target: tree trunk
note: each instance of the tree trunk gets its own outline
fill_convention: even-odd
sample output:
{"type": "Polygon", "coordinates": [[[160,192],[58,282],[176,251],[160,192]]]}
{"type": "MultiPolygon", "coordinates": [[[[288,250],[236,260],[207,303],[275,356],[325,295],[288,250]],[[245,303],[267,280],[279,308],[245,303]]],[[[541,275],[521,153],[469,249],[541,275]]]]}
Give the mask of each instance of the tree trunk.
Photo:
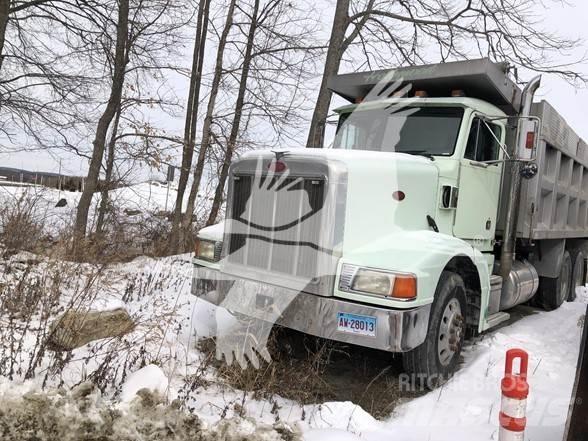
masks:
{"type": "Polygon", "coordinates": [[[213,79],[210,92],[206,115],[204,120],[202,132],[202,138],[196,165],[194,170],[193,179],[188,200],[187,207],[181,229],[182,229],[181,235],[185,236],[181,239],[185,246],[186,239],[192,225],[192,219],[197,195],[199,190],[205,163],[206,155],[211,139],[211,130],[216,100],[219,90],[222,76],[224,51],[226,46],[230,30],[233,23],[233,16],[236,3],[236,0],[231,0],[228,10],[226,21],[219,42],[216,59],[213,79]]]}
{"type": "Polygon", "coordinates": [[[112,184],[112,177],[113,171],[116,139],[122,108],[119,105],[114,121],[111,132],[111,136],[109,142],[106,162],[105,175],[105,183],[101,193],[101,197],[98,214],[96,225],[96,233],[100,235],[103,231],[104,222],[108,206],[109,191],[112,184]]]}
{"type": "Polygon", "coordinates": [[[105,109],[98,122],[95,138],[93,142],[93,150],[83,192],[78,204],[74,229],[74,247],[79,250],[78,244],[86,235],[88,215],[93,195],[97,187],[105,146],[108,129],[121,103],[122,91],[124,83],[126,66],[128,62],[128,55],[127,51],[129,23],[129,0],[119,0],[115,56],[112,83],[109,99],[105,109]]]}
{"type": "Polygon", "coordinates": [[[332,94],[327,87],[327,82],[330,77],[338,72],[344,49],[345,34],[349,23],[349,18],[348,13],[350,0],[337,0],[337,2],[323,74],[321,83],[310,126],[306,147],[314,148],[323,148],[325,127],[332,94]]]}
{"type": "Polygon", "coordinates": [[[239,132],[248,80],[252,59],[253,44],[257,27],[257,17],[259,9],[259,0],[255,0],[251,23],[249,28],[246,48],[243,61],[243,66],[233,120],[224,158],[210,214],[206,225],[210,225],[215,224],[221,204],[229,168],[237,142],[239,132]]]}
{"type": "Polygon", "coordinates": [[[211,0],[200,1],[199,6],[195,41],[186,116],[184,134],[184,141],[177,193],[173,215],[170,242],[170,253],[175,254],[179,252],[180,242],[180,229],[182,217],[182,212],[183,200],[188,180],[190,174],[194,151],[197,120],[199,108],[199,98],[200,92],[208,25],[210,4],[211,0]]]}
{"type": "Polygon", "coordinates": [[[0,72],[1,70],[4,58],[4,48],[6,32],[9,16],[11,0],[0,0],[0,72]]]}

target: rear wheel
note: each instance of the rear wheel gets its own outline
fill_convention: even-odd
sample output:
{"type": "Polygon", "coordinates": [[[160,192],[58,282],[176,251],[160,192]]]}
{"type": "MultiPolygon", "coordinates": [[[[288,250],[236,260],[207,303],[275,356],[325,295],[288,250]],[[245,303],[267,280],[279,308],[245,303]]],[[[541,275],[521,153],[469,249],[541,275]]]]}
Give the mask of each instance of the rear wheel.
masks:
{"type": "Polygon", "coordinates": [[[570,296],[572,281],[572,260],[569,252],[565,250],[559,276],[555,278],[542,277],[540,280],[538,296],[538,301],[541,307],[549,311],[559,308],[570,296]]]}
{"type": "Polygon", "coordinates": [[[586,262],[584,259],[584,254],[582,251],[578,251],[575,255],[573,259],[574,265],[572,272],[572,287],[570,291],[570,295],[567,299],[572,303],[576,298],[576,288],[580,286],[584,286],[586,278],[586,262]]]}
{"type": "Polygon", "coordinates": [[[456,273],[444,271],[441,276],[437,287],[429,321],[428,332],[424,343],[411,351],[403,354],[403,362],[405,371],[412,376],[413,382],[426,385],[430,389],[440,386],[450,378],[457,368],[464,340],[466,325],[465,317],[466,311],[466,291],[462,278],[456,273]]]}

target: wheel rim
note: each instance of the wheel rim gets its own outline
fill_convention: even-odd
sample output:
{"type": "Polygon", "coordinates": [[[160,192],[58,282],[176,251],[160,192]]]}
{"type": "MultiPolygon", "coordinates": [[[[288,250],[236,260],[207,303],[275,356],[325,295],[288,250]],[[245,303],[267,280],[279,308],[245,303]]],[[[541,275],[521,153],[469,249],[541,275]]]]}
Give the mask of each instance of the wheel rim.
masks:
{"type": "Polygon", "coordinates": [[[461,342],[463,331],[463,319],[461,307],[459,301],[454,296],[447,304],[441,318],[438,336],[438,355],[440,363],[444,366],[449,365],[458,351],[461,342]]]}
{"type": "Polygon", "coordinates": [[[561,304],[568,298],[570,289],[571,271],[571,263],[569,259],[564,259],[561,270],[560,277],[560,285],[559,300],[559,304],[561,304]]]}

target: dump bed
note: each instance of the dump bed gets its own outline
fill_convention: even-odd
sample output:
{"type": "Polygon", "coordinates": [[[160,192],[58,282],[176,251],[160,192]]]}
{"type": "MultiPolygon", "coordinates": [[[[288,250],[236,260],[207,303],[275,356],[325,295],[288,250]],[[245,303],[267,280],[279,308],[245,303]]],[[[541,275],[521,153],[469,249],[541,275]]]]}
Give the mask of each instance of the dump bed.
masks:
{"type": "Polygon", "coordinates": [[[588,237],[588,147],[585,141],[580,138],[549,103],[543,101],[533,105],[532,114],[540,118],[542,122],[541,135],[537,153],[537,162],[540,172],[533,178],[522,182],[520,207],[517,233],[518,237],[533,239],[552,239],[582,237],[588,237]]]}

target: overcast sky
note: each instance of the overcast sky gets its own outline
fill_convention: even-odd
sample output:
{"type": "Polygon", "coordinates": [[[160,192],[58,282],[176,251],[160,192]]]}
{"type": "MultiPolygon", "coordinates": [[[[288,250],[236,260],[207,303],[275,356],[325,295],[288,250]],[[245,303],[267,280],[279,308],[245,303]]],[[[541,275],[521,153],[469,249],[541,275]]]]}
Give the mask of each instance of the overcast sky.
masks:
{"type": "MultiPolygon", "coordinates": [[[[581,137],[588,141],[588,91],[585,87],[580,89],[555,76],[544,75],[541,89],[538,92],[538,98],[548,100],[568,122],[581,137]]],[[[543,18],[543,28],[557,32],[564,37],[582,39],[586,41],[576,49],[574,55],[579,59],[588,54],[588,0],[568,0],[569,6],[554,7],[550,9],[538,10],[537,15],[543,18]]],[[[60,159],[62,163],[62,169],[64,173],[81,175],[86,173],[87,167],[87,161],[71,155],[65,156],[57,153],[35,152],[33,153],[0,153],[0,166],[5,166],[44,171],[58,171],[60,159]]],[[[181,120],[168,123],[177,127],[168,127],[168,133],[174,129],[183,127],[181,120]]],[[[575,68],[588,75],[588,61],[581,65],[575,68]]],[[[332,16],[325,15],[325,30],[329,27],[332,16]]],[[[177,93],[182,94],[181,84],[177,93]]],[[[301,143],[306,141],[302,138],[301,143]]]]}

